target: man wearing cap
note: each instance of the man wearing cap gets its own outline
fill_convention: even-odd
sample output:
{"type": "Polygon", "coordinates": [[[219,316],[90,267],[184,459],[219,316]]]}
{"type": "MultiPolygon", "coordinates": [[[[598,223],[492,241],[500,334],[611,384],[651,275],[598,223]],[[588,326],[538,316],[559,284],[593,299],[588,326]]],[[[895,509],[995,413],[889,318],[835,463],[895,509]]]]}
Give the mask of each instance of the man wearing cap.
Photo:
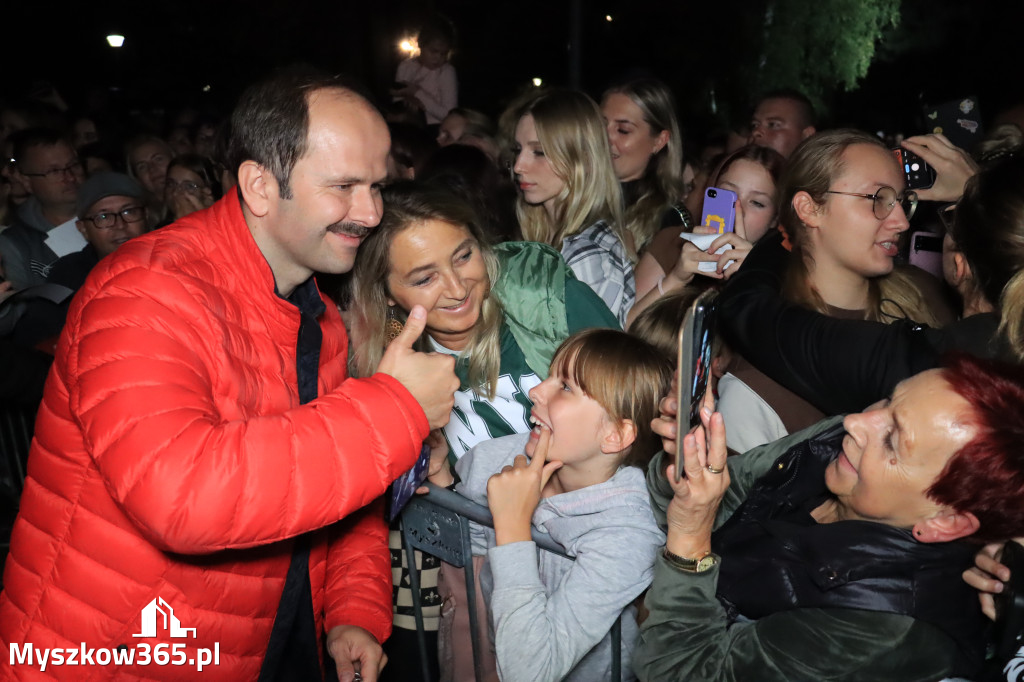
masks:
{"type": "Polygon", "coordinates": [[[14,330],[14,341],[25,346],[35,346],[47,340],[54,341],[62,328],[72,296],[84,283],[89,273],[100,260],[113,252],[123,243],[144,233],[147,228],[143,191],[138,182],[123,173],[103,172],[90,177],[80,188],[76,204],[77,228],[88,243],[82,250],[62,257],[53,264],[46,282],[68,288],[68,295],[58,304],[51,298],[33,299],[20,318],[14,330]]]}

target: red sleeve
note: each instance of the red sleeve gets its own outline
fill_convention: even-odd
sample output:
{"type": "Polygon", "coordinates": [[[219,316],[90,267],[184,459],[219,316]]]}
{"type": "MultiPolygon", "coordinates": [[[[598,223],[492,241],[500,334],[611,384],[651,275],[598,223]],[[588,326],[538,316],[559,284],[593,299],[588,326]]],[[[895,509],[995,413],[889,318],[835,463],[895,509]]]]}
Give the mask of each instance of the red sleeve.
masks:
{"type": "Polygon", "coordinates": [[[368,631],[383,643],[391,633],[392,621],[392,586],[390,553],[387,544],[388,527],[384,519],[384,503],[382,497],[364,509],[352,515],[332,529],[332,536],[328,550],[326,576],[326,592],[324,606],[326,632],[337,625],[355,625],[368,631]]]}
{"type": "Polygon", "coordinates": [[[70,411],[79,426],[85,446],[114,500],[154,545],[176,553],[199,554],[271,543],[335,523],[381,495],[392,480],[412,466],[428,430],[427,419],[413,397],[399,382],[386,375],[344,381],[338,388],[305,405],[282,409],[265,406],[290,403],[279,360],[268,338],[262,347],[243,331],[229,337],[220,325],[209,323],[209,303],[196,300],[201,290],[165,273],[135,270],[129,280],[114,278],[73,306],[66,335],[62,338],[57,371],[67,378],[70,411]],[[251,363],[235,362],[239,349],[221,350],[230,343],[241,346],[247,358],[259,357],[256,372],[251,363]],[[264,416],[245,414],[262,408],[264,416]]]}

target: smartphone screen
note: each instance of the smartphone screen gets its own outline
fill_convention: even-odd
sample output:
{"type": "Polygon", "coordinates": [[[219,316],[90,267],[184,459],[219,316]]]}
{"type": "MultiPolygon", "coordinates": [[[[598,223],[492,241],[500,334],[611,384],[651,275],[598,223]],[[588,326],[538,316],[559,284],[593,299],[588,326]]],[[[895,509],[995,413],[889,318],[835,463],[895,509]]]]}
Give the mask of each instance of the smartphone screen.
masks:
{"type": "Polygon", "coordinates": [[[677,445],[675,478],[678,482],[682,476],[682,447],[683,437],[695,425],[699,423],[699,413],[708,387],[711,374],[712,351],[717,291],[707,290],[696,299],[687,313],[679,333],[677,364],[678,369],[677,404],[677,445]]]}
{"type": "Polygon", "coordinates": [[[926,189],[932,187],[936,177],[934,169],[918,155],[908,150],[901,148],[891,150],[904,173],[907,189],[926,189]]]}
{"type": "Polygon", "coordinates": [[[736,193],[730,190],[713,187],[709,187],[705,191],[702,213],[701,226],[715,229],[718,234],[734,231],[735,217],[735,204],[738,199],[736,193]]]}

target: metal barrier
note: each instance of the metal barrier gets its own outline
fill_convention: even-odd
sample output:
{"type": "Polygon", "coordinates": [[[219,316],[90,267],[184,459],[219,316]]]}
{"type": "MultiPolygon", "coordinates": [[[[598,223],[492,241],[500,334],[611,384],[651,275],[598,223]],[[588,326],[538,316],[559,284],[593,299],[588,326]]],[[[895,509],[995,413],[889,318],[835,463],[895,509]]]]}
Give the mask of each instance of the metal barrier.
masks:
{"type": "MultiPolygon", "coordinates": [[[[406,548],[422,669],[424,681],[430,679],[428,668],[419,580],[413,551],[417,549],[435,556],[447,563],[465,570],[474,668],[477,680],[482,680],[478,618],[476,611],[476,589],[472,563],[472,550],[469,531],[469,521],[493,528],[492,516],[487,508],[475,503],[452,491],[427,482],[428,494],[414,496],[402,513],[402,530],[406,548]]],[[[612,668],[612,682],[621,682],[621,619],[617,619],[611,628],[612,668]]],[[[538,547],[570,559],[550,537],[531,529],[532,538],[538,547]]]]}

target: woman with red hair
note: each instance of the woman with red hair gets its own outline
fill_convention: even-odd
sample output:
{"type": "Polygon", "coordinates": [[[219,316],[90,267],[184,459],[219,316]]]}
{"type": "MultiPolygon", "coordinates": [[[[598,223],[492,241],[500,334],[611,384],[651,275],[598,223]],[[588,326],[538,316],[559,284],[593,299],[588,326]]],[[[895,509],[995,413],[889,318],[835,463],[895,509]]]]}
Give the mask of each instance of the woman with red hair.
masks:
{"type": "MultiPolygon", "coordinates": [[[[986,630],[975,590],[960,579],[980,543],[1024,535],[1024,452],[1024,368],[958,354],[947,358],[943,366],[902,381],[888,398],[857,414],[827,420],[807,430],[726,461],[724,421],[706,405],[699,425],[682,440],[683,478],[675,480],[676,463],[667,466],[664,453],[652,462],[647,478],[657,518],[667,532],[667,545],[657,561],[634,665],[640,680],[864,680],[927,680],[952,676],[974,678],[984,659],[986,630]]],[[[669,436],[675,415],[663,414],[655,430],[669,436]]],[[[675,452],[675,441],[665,440],[666,450],[675,452]]]]}

